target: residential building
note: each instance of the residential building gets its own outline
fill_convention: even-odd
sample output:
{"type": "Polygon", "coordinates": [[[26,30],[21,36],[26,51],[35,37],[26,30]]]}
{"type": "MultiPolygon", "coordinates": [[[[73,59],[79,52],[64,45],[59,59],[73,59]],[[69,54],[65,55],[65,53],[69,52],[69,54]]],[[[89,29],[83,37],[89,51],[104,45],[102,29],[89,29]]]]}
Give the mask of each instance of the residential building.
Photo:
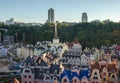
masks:
{"type": "Polygon", "coordinates": [[[59,73],[60,69],[60,65],[56,64],[48,64],[45,62],[44,61],[41,57],[38,57],[36,58],[28,56],[24,63],[22,67],[21,80],[22,83],[59,83],[59,79],[60,81],[59,76],[60,78],[59,73]]]}
{"type": "Polygon", "coordinates": [[[53,23],[54,21],[54,9],[50,8],[48,11],[48,21],[49,23],[53,23]]]}
{"type": "Polygon", "coordinates": [[[86,67],[84,68],[79,67],[77,66],[73,66],[73,67],[66,69],[63,70],[60,75],[60,83],[91,83],[89,82],[90,74],[90,69],[86,67]]]}
{"type": "Polygon", "coordinates": [[[83,13],[82,14],[82,22],[84,23],[88,22],[88,17],[86,12],[85,12],[83,13]]]}

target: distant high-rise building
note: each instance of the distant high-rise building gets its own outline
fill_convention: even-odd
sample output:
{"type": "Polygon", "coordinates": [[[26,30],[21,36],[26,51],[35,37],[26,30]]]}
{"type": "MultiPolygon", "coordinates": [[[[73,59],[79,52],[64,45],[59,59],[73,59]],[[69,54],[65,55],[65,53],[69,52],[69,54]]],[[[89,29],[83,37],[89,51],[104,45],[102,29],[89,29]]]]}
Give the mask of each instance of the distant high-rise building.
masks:
{"type": "Polygon", "coordinates": [[[53,23],[54,21],[54,9],[50,8],[48,11],[48,21],[49,23],[53,23]]]}
{"type": "Polygon", "coordinates": [[[85,13],[82,13],[82,21],[83,23],[88,22],[88,20],[87,13],[83,12],[85,13]]]}
{"type": "Polygon", "coordinates": [[[13,25],[15,22],[14,18],[12,18],[6,21],[6,25],[13,25]]]}

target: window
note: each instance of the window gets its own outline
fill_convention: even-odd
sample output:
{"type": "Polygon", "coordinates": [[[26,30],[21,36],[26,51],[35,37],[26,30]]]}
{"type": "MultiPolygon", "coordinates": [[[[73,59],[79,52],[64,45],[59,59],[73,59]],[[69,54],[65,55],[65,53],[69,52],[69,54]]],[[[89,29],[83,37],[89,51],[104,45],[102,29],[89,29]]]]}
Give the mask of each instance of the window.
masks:
{"type": "Polygon", "coordinates": [[[64,82],[67,82],[67,79],[64,79],[64,82]]]}
{"type": "Polygon", "coordinates": [[[25,70],[26,73],[30,73],[30,70],[25,70]]]}
{"type": "Polygon", "coordinates": [[[103,81],[106,81],[106,78],[103,78],[103,81]]]}
{"type": "Polygon", "coordinates": [[[75,78],[74,83],[77,83],[77,80],[75,78]]]}
{"type": "Polygon", "coordinates": [[[50,80],[50,76],[49,78],[47,75],[46,80],[50,80]]]}
{"type": "Polygon", "coordinates": [[[95,72],[94,75],[97,75],[97,72],[95,72]]]}
{"type": "Polygon", "coordinates": [[[57,80],[57,78],[55,76],[53,80],[57,80]]]}
{"type": "Polygon", "coordinates": [[[106,74],[107,73],[104,73],[104,77],[106,74]]]}
{"type": "Polygon", "coordinates": [[[28,77],[31,78],[31,76],[28,77]]]}
{"type": "Polygon", "coordinates": [[[112,75],[112,78],[115,78],[115,75],[112,75]]]}
{"type": "Polygon", "coordinates": [[[26,76],[25,74],[24,78],[28,77],[26,76]]]}
{"type": "Polygon", "coordinates": [[[93,79],[98,79],[98,77],[93,77],[93,79]]]}

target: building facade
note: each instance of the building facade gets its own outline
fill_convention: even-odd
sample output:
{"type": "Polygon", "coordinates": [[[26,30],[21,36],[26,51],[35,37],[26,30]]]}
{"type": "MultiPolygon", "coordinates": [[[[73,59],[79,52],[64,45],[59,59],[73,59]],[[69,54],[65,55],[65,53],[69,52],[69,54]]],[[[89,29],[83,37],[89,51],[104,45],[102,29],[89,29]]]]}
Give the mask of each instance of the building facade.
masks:
{"type": "Polygon", "coordinates": [[[60,66],[56,64],[48,64],[45,62],[44,61],[41,57],[35,58],[28,56],[24,63],[23,62],[21,77],[21,83],[59,83],[60,78],[59,80],[60,75],[59,77],[60,66]]]}
{"type": "Polygon", "coordinates": [[[50,8],[48,11],[48,21],[49,23],[53,23],[54,21],[54,9],[50,8]]]}
{"type": "Polygon", "coordinates": [[[82,22],[84,23],[88,22],[88,18],[87,13],[83,12],[85,13],[82,13],[82,22]]]}

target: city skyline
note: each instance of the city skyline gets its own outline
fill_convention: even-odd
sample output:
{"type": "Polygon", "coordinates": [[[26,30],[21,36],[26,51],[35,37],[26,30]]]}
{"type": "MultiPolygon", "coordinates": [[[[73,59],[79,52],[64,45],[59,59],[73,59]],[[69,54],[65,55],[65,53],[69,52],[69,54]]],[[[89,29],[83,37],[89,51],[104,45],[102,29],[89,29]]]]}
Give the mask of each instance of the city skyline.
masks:
{"type": "Polygon", "coordinates": [[[6,0],[2,0],[0,4],[0,8],[1,12],[0,21],[5,21],[11,18],[13,18],[16,20],[14,21],[27,22],[34,22],[43,23],[47,21],[48,15],[47,16],[48,9],[53,8],[55,11],[55,20],[58,21],[77,22],[81,22],[81,17],[83,12],[86,12],[88,16],[88,22],[98,19],[102,21],[102,20],[109,19],[116,22],[119,22],[120,18],[120,4],[119,6],[120,1],[118,0],[99,0],[100,1],[93,0],[89,1],[89,0],[71,0],[72,1],[62,0],[58,1],[54,0],[40,0],[42,1],[37,0],[31,1],[27,0],[23,0],[19,1],[13,0],[8,1],[6,0]]]}

